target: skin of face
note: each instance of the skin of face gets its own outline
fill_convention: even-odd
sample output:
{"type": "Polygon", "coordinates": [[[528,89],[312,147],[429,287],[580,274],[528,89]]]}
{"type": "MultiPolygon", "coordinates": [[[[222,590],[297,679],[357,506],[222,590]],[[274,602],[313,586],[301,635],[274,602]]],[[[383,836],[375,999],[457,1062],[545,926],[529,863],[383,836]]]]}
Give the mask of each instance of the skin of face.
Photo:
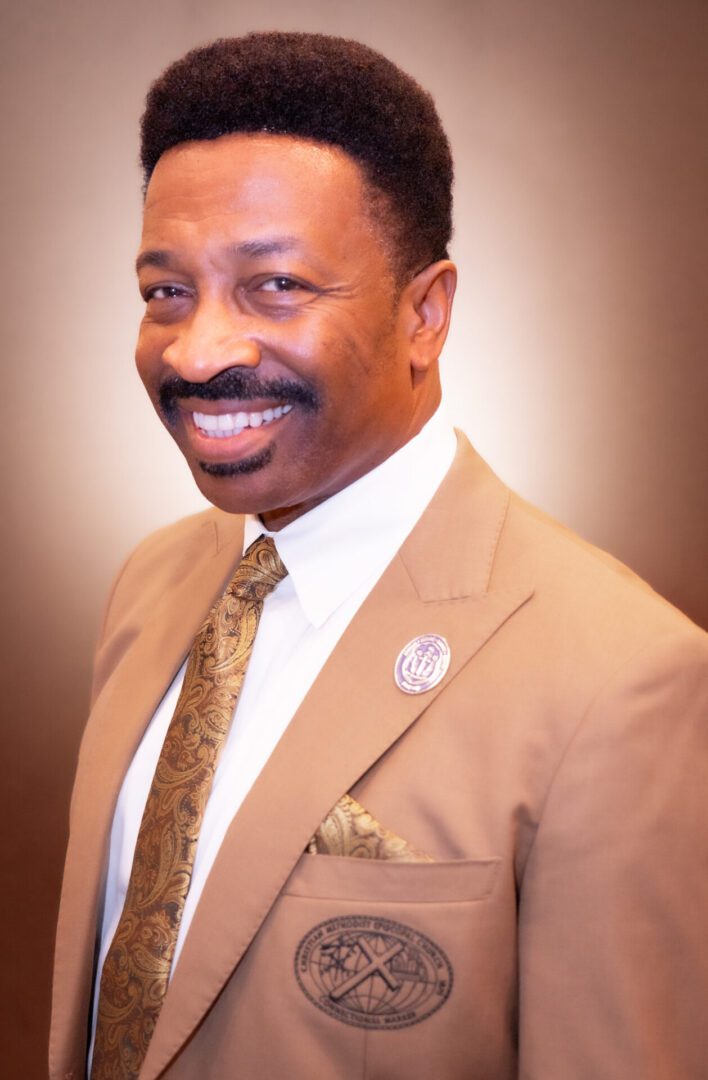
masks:
{"type": "Polygon", "coordinates": [[[176,146],[161,157],[147,187],[138,269],[139,286],[146,305],[136,351],[137,368],[154,405],[184,455],[202,493],[224,511],[258,513],[267,527],[276,530],[368,472],[412,438],[436,409],[440,395],[437,360],[446,335],[455,283],[455,267],[447,260],[430,264],[405,285],[394,281],[383,233],[367,210],[366,187],[359,165],[341,150],[286,136],[238,134],[176,146]]]}

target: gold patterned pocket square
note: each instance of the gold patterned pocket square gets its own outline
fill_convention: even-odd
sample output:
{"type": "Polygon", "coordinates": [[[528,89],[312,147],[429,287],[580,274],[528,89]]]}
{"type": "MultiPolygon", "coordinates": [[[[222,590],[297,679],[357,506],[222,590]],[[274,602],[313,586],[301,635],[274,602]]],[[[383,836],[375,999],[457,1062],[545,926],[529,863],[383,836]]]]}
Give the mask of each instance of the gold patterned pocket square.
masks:
{"type": "Polygon", "coordinates": [[[434,862],[432,857],[415,848],[383,826],[357,802],[346,794],[337,803],[325,818],[308,844],[306,851],[311,854],[338,855],[350,857],[411,862],[434,862]]]}

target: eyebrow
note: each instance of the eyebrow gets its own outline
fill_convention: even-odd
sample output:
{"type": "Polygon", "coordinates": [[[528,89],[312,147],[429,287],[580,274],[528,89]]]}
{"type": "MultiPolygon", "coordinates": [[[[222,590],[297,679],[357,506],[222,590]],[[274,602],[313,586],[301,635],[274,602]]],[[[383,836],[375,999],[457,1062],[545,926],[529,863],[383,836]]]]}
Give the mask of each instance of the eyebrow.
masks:
{"type": "MultiPolygon", "coordinates": [[[[240,244],[227,245],[225,250],[235,256],[245,256],[251,258],[257,258],[275,254],[282,254],[302,249],[301,243],[295,236],[279,236],[260,240],[247,241],[240,244]]],[[[144,267],[154,267],[168,270],[174,266],[175,260],[171,252],[159,249],[149,249],[140,253],[136,260],[135,269],[138,274],[144,267]]]]}

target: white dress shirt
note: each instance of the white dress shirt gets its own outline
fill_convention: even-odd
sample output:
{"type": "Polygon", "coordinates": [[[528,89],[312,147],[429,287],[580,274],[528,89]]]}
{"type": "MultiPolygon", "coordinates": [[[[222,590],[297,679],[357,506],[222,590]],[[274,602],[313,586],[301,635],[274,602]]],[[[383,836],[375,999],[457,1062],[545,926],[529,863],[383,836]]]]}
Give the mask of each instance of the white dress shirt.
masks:
{"type": "MultiPolygon", "coordinates": [[[[456,447],[455,433],[440,409],[419,434],[379,466],[276,533],[269,533],[256,516],[246,517],[244,551],[259,535],[272,535],[289,574],[266,599],[249,664],[231,726],[219,760],[201,828],[190,887],[181,920],[172,971],[176,965],[199,898],[230,823],[284,731],[350,621],[423,512],[452,463],[456,447]]],[[[141,818],[164,738],[178,699],[186,666],[185,661],[151,720],[126,775],[116,805],[111,834],[98,970],[94,995],[94,1026],[101,969],[123,908],[141,818]]]]}

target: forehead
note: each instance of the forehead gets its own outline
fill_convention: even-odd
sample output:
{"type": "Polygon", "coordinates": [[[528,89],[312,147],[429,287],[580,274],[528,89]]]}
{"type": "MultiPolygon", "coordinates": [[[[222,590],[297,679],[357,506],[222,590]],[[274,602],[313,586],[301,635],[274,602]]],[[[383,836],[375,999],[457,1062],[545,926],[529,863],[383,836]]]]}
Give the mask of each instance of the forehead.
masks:
{"type": "Polygon", "coordinates": [[[285,136],[236,134],[212,140],[181,144],[165,153],[156,166],[146,192],[143,222],[143,246],[152,242],[154,234],[170,229],[188,236],[190,229],[216,234],[225,230],[233,240],[235,230],[244,242],[271,233],[314,233],[341,248],[362,232],[362,224],[367,221],[363,176],[356,162],[339,149],[285,136]]]}

